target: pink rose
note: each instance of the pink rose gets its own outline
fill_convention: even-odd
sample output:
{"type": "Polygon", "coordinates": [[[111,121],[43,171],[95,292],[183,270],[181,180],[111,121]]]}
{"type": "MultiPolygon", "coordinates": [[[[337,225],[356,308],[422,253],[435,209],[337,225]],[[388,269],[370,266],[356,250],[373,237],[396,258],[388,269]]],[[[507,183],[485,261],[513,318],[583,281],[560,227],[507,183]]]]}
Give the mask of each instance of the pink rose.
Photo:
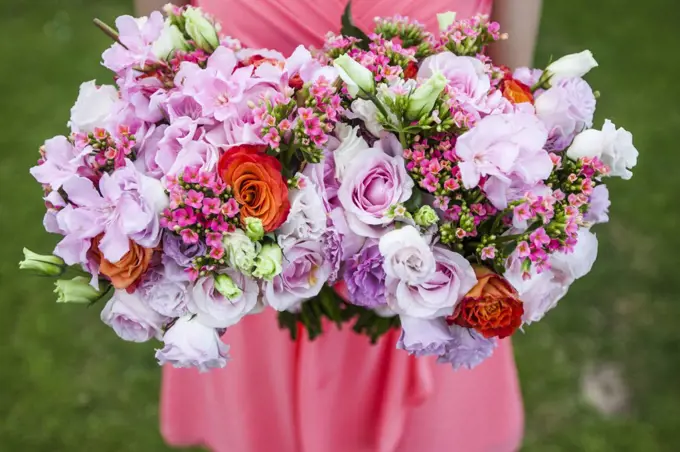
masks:
{"type": "Polygon", "coordinates": [[[385,226],[393,221],[386,215],[390,207],[408,200],[411,196],[414,183],[406,172],[403,159],[398,156],[391,157],[378,149],[367,149],[347,167],[346,176],[342,182],[338,191],[338,197],[341,204],[347,213],[349,226],[359,235],[375,237],[381,235],[371,231],[371,226],[385,226]]]}

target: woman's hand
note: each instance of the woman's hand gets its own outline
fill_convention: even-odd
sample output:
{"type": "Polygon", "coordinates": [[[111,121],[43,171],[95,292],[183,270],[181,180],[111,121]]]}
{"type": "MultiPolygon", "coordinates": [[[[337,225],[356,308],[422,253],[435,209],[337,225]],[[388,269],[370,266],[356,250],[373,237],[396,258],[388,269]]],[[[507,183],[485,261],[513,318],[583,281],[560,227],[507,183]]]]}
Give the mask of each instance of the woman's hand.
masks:
{"type": "Polygon", "coordinates": [[[495,0],[493,6],[492,19],[500,23],[502,32],[508,33],[510,39],[497,42],[489,47],[489,53],[496,65],[503,64],[513,69],[524,66],[532,66],[535,46],[539,28],[542,0],[495,0]]]}
{"type": "Polygon", "coordinates": [[[152,11],[160,11],[165,4],[172,3],[179,6],[184,5],[189,3],[189,0],[175,0],[171,1],[167,0],[134,0],[135,12],[137,16],[145,16],[149,15],[152,11]]]}

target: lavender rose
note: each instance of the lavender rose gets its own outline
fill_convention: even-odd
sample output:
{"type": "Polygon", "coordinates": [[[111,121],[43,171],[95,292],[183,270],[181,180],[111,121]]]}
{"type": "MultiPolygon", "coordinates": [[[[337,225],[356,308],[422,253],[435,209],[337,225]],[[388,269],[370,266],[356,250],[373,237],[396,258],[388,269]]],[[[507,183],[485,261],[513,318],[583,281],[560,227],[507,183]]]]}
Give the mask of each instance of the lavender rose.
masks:
{"type": "Polygon", "coordinates": [[[362,154],[361,159],[356,159],[351,162],[346,171],[347,176],[342,182],[338,192],[338,196],[341,204],[347,212],[349,225],[358,234],[366,236],[376,236],[370,230],[370,226],[385,225],[393,221],[386,214],[390,206],[404,202],[410,198],[414,184],[406,172],[403,158],[389,156],[379,149],[367,149],[362,154]]]}
{"type": "Polygon", "coordinates": [[[462,367],[468,369],[472,369],[491,356],[497,345],[497,341],[495,338],[487,339],[473,329],[464,328],[456,325],[448,327],[453,339],[448,345],[446,353],[442,355],[438,358],[437,362],[441,364],[447,363],[452,365],[453,369],[457,370],[462,367]]]}
{"type": "Polygon", "coordinates": [[[160,338],[163,325],[168,319],[149,308],[142,300],[138,294],[129,294],[124,290],[116,290],[113,296],[108,302],[101,313],[101,320],[106,324],[113,328],[117,335],[126,341],[141,342],[147,341],[154,337],[160,338]]]}
{"type": "Polygon", "coordinates": [[[296,308],[299,303],[318,294],[331,273],[331,266],[323,257],[322,245],[319,241],[303,240],[294,243],[283,249],[284,257],[283,261],[284,265],[283,272],[265,285],[265,298],[267,303],[276,310],[282,311],[296,308]]]}
{"type": "Polygon", "coordinates": [[[455,370],[463,367],[471,369],[486,359],[490,357],[497,343],[495,339],[486,339],[473,330],[455,325],[449,326],[443,317],[428,320],[414,318],[406,316],[400,316],[402,327],[402,332],[396,347],[416,356],[438,356],[438,362],[451,364],[455,370]]]}
{"type": "Polygon", "coordinates": [[[433,272],[421,283],[411,284],[405,281],[391,278],[388,279],[387,288],[387,303],[395,312],[419,318],[434,318],[452,314],[455,306],[458,302],[477,282],[474,270],[470,264],[463,256],[445,248],[434,246],[433,253],[436,264],[433,272]]]}
{"type": "Polygon", "coordinates": [[[380,252],[384,259],[384,268],[387,278],[388,285],[392,282],[416,285],[427,282],[433,275],[436,265],[434,256],[428,244],[420,234],[417,229],[410,225],[389,232],[380,239],[379,246],[380,252]]]}
{"type": "Polygon", "coordinates": [[[185,316],[178,319],[170,329],[163,335],[164,347],[156,351],[156,357],[160,365],[170,364],[177,368],[197,367],[200,372],[204,372],[212,368],[224,368],[229,358],[229,346],[221,342],[216,330],[200,323],[197,318],[190,316],[185,316]]]}
{"type": "Polygon", "coordinates": [[[440,356],[446,353],[448,344],[452,339],[452,337],[444,317],[433,319],[421,319],[409,316],[401,315],[400,318],[402,329],[400,337],[397,344],[397,348],[407,351],[410,354],[417,356],[440,356]]]}
{"type": "Polygon", "coordinates": [[[179,317],[187,313],[187,303],[189,296],[188,292],[189,286],[188,277],[182,272],[167,271],[171,267],[157,267],[148,271],[144,276],[144,278],[137,291],[143,301],[152,309],[161,315],[174,318],[179,317]],[[183,278],[176,278],[180,276],[183,278]]]}
{"type": "Polygon", "coordinates": [[[372,239],[369,239],[359,253],[353,256],[349,261],[345,270],[344,278],[351,301],[355,305],[373,308],[382,305],[386,305],[385,290],[385,280],[386,276],[383,267],[384,258],[380,253],[378,242],[372,239]]]}
{"type": "Polygon", "coordinates": [[[254,280],[235,270],[229,269],[222,275],[204,277],[197,280],[192,290],[189,305],[189,312],[196,314],[197,318],[202,324],[215,328],[227,328],[237,323],[245,316],[256,308],[259,294],[259,287],[254,280]],[[218,284],[215,278],[229,278],[231,290],[227,291],[223,289],[228,284],[218,284]]]}
{"type": "Polygon", "coordinates": [[[179,235],[169,232],[165,232],[163,239],[163,257],[167,257],[171,259],[178,265],[185,268],[191,267],[193,259],[206,253],[206,246],[204,242],[200,240],[193,244],[186,244],[179,235]]]}
{"type": "Polygon", "coordinates": [[[536,113],[538,117],[545,125],[549,131],[548,144],[552,150],[562,151],[571,143],[576,135],[584,129],[592,126],[596,103],[595,97],[589,85],[585,80],[578,78],[568,78],[559,81],[536,98],[535,103],[536,113]]]}

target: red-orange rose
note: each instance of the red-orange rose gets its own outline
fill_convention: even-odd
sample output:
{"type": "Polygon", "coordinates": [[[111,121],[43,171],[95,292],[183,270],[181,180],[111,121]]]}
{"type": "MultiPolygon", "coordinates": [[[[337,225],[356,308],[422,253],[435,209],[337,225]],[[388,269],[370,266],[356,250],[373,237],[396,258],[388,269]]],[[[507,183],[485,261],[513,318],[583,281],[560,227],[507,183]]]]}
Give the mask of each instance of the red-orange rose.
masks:
{"type": "Polygon", "coordinates": [[[418,71],[418,67],[416,63],[412,61],[410,61],[407,65],[407,66],[404,70],[404,78],[407,79],[415,79],[417,75],[418,71]]]}
{"type": "Polygon", "coordinates": [[[225,183],[231,187],[234,197],[241,207],[240,212],[242,221],[249,217],[259,218],[262,222],[265,232],[271,232],[284,223],[288,215],[290,208],[287,185],[281,173],[282,168],[280,162],[274,157],[264,153],[264,147],[252,145],[241,145],[229,149],[221,156],[218,166],[219,175],[225,183]]]}
{"type": "Polygon", "coordinates": [[[501,88],[503,96],[508,100],[514,104],[529,102],[533,104],[534,100],[530,87],[521,82],[511,78],[506,78],[501,83],[501,88]]]}
{"type": "Polygon", "coordinates": [[[524,311],[522,302],[518,297],[517,291],[503,278],[486,267],[475,266],[475,271],[478,281],[476,285],[470,290],[457,306],[452,316],[447,317],[447,323],[474,329],[487,338],[497,337],[502,338],[512,335],[521,324],[524,311]]]}
{"type": "Polygon", "coordinates": [[[90,252],[99,264],[99,272],[103,275],[109,278],[115,289],[128,289],[135,286],[141,276],[145,273],[149,266],[154,250],[149,248],[145,248],[130,240],[129,243],[130,249],[118,262],[111,262],[104,258],[100,252],[98,245],[102,236],[101,235],[94,238],[91,245],[90,252]]]}

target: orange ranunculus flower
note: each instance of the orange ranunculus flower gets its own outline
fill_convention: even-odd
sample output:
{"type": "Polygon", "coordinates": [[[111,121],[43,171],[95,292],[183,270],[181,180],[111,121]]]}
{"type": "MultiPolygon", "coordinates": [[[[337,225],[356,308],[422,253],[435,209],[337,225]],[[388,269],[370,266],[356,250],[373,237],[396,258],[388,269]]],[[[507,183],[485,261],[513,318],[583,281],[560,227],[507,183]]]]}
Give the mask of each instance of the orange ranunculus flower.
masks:
{"type": "Polygon", "coordinates": [[[475,266],[475,271],[478,281],[476,285],[470,290],[456,307],[452,316],[447,317],[447,323],[474,329],[487,338],[496,337],[502,338],[512,335],[521,324],[524,311],[523,304],[519,298],[516,290],[503,278],[486,267],[475,266]]]}
{"type": "Polygon", "coordinates": [[[253,217],[261,219],[265,232],[271,232],[283,224],[287,218],[290,208],[288,197],[288,187],[281,173],[282,168],[279,160],[272,156],[265,154],[263,146],[249,145],[240,145],[228,149],[220,159],[218,166],[218,172],[223,181],[231,187],[234,197],[241,207],[240,212],[242,221],[249,217],[253,217]]]}
{"type": "Polygon", "coordinates": [[[500,86],[503,96],[508,100],[514,104],[529,102],[533,104],[534,100],[530,87],[512,78],[507,78],[502,81],[500,86]]]}
{"type": "Polygon", "coordinates": [[[135,284],[148,268],[154,251],[153,249],[143,247],[131,240],[129,242],[130,250],[117,262],[113,263],[104,258],[99,249],[98,244],[102,237],[101,235],[93,239],[90,251],[95,259],[99,261],[99,272],[103,275],[109,278],[115,289],[126,289],[135,284]]]}

